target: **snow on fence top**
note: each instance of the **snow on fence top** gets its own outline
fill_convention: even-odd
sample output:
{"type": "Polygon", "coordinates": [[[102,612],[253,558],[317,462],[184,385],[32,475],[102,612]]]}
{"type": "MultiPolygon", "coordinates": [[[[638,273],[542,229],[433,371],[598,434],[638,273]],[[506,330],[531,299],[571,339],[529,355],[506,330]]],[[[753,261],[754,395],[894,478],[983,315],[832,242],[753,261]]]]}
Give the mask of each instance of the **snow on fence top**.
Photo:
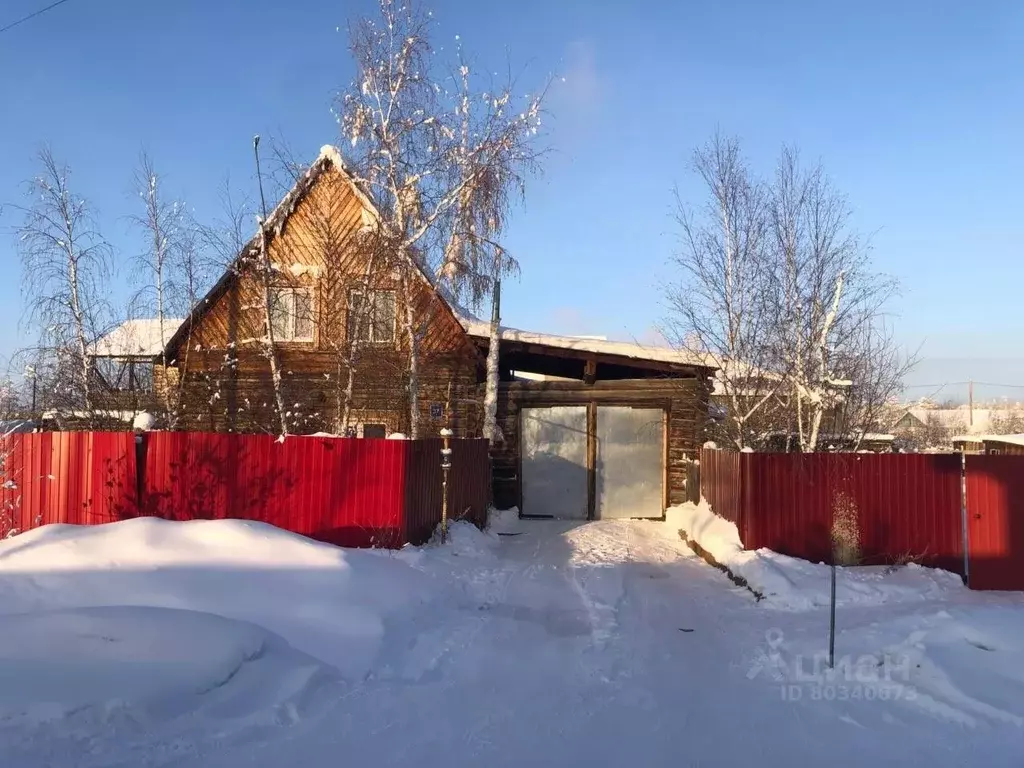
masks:
{"type": "Polygon", "coordinates": [[[163,338],[161,338],[159,318],[146,318],[126,321],[96,341],[90,348],[90,354],[100,357],[154,357],[160,354],[167,343],[184,320],[179,318],[163,318],[163,338]]]}

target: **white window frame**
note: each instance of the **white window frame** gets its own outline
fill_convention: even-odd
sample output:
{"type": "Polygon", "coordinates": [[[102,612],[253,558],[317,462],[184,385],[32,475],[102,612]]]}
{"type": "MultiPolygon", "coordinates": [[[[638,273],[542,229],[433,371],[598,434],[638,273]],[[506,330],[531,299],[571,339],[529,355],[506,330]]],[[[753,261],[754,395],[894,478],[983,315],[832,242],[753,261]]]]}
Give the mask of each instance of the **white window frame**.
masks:
{"type": "Polygon", "coordinates": [[[398,337],[398,311],[396,291],[388,289],[377,290],[373,289],[364,292],[362,289],[350,289],[348,296],[348,309],[346,313],[346,336],[351,341],[352,325],[352,310],[354,297],[361,297],[367,295],[373,297],[386,294],[391,296],[392,308],[392,324],[390,338],[375,338],[380,329],[372,321],[367,328],[367,338],[359,339],[359,344],[378,344],[383,345],[394,344],[398,337]]]}
{"type": "Polygon", "coordinates": [[[312,287],[276,287],[271,289],[273,294],[272,301],[271,322],[273,322],[273,310],[282,306],[286,308],[286,321],[287,329],[285,335],[279,336],[275,334],[274,342],[290,342],[310,343],[314,341],[315,337],[316,316],[314,300],[314,293],[312,287]],[[310,316],[310,332],[308,336],[300,336],[296,335],[297,317],[295,302],[295,296],[301,292],[309,298],[310,316]]]}

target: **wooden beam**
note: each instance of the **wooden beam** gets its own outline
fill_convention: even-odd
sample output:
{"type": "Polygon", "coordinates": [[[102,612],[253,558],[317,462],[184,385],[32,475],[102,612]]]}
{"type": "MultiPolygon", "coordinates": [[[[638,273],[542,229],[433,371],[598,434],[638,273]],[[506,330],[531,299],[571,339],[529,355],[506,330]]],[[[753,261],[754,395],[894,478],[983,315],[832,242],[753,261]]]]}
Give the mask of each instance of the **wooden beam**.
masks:
{"type": "Polygon", "coordinates": [[[590,387],[579,381],[518,381],[500,384],[501,389],[510,393],[533,392],[577,392],[589,395],[592,392],[649,392],[689,394],[697,395],[698,389],[693,385],[699,380],[689,377],[642,379],[627,379],[604,381],[597,381],[590,387]]]}
{"type": "MultiPolygon", "coordinates": [[[[592,360],[625,367],[663,372],[695,372],[699,369],[709,371],[714,369],[681,362],[671,362],[611,353],[603,353],[586,350],[551,346],[534,343],[502,339],[502,357],[516,353],[546,357],[584,361],[592,360]]],[[[483,354],[489,345],[487,339],[477,338],[476,343],[483,354]]]]}
{"type": "Polygon", "coordinates": [[[584,383],[588,385],[592,385],[596,382],[597,366],[597,361],[592,358],[587,360],[586,359],[584,371],[584,383]]]}

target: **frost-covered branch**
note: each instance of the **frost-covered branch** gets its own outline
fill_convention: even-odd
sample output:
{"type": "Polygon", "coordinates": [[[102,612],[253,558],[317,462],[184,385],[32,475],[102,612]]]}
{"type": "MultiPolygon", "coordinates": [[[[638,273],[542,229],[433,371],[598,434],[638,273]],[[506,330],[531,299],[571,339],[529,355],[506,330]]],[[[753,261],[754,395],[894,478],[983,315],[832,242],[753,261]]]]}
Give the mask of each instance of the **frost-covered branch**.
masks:
{"type": "MultiPolygon", "coordinates": [[[[432,45],[433,18],[416,4],[379,0],[379,17],[359,20],[349,32],[357,71],[351,85],[338,100],[337,113],[348,155],[347,168],[357,184],[372,197],[379,216],[379,237],[394,244],[399,261],[415,264],[421,276],[401,270],[405,297],[412,297],[417,290],[435,291],[439,286],[451,297],[475,306],[490,298],[494,281],[517,271],[518,265],[498,243],[510,205],[510,193],[523,193],[526,175],[536,170],[541,151],[535,146],[541,123],[544,91],[516,97],[513,78],[501,86],[483,82],[457,44],[454,64],[446,68],[432,45]]],[[[418,368],[422,318],[405,316],[403,332],[409,358],[408,382],[412,435],[417,434],[418,368]]]]}
{"type": "Polygon", "coordinates": [[[70,167],[57,161],[49,148],[39,151],[40,174],[26,185],[32,204],[20,209],[25,217],[17,230],[23,265],[23,291],[27,300],[29,321],[39,328],[40,347],[50,362],[46,367],[51,375],[46,384],[50,401],[61,410],[84,408],[90,421],[94,421],[96,402],[89,349],[103,329],[108,310],[106,298],[112,250],[97,230],[89,203],[70,188],[70,167]]]}

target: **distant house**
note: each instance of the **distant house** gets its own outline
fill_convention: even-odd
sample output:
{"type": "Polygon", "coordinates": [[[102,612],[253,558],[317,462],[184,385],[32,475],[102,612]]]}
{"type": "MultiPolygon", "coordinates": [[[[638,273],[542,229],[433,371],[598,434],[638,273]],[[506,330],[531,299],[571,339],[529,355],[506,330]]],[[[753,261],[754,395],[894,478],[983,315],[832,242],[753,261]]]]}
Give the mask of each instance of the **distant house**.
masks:
{"type": "Polygon", "coordinates": [[[892,431],[905,440],[923,448],[947,448],[951,446],[965,452],[980,452],[984,437],[1018,432],[1024,423],[1024,410],[1017,408],[974,408],[964,406],[953,408],[909,408],[900,416],[892,431]]]}
{"type": "Polygon", "coordinates": [[[1010,435],[987,435],[983,440],[985,453],[989,455],[997,455],[1001,454],[1012,455],[1024,455],[1024,434],[1014,434],[1010,435]]]}
{"type": "Polygon", "coordinates": [[[958,452],[972,454],[985,453],[984,436],[980,435],[957,435],[952,438],[953,449],[958,452]]]}
{"type": "MultiPolygon", "coordinates": [[[[352,181],[336,149],[327,147],[267,219],[267,251],[274,268],[271,315],[289,433],[340,432],[362,438],[410,432],[409,341],[404,319],[413,316],[418,333],[418,418],[421,436],[435,436],[446,426],[461,438],[481,435],[489,326],[455,305],[413,256],[377,252],[371,260],[366,235],[380,217],[371,198],[352,181]],[[344,353],[355,342],[359,352],[348,391],[349,369],[344,353]]],[[[524,514],[576,518],[619,516],[661,517],[667,504],[683,501],[687,462],[704,442],[713,367],[700,355],[633,343],[551,335],[504,327],[500,330],[498,420],[504,439],[492,450],[494,499],[498,506],[519,506],[524,514]]],[[[154,374],[154,387],[169,403],[172,393],[180,405],[179,426],[192,429],[263,432],[276,430],[278,421],[270,364],[265,351],[267,302],[253,258],[260,252],[255,237],[169,339],[154,374]]]]}
{"type": "Polygon", "coordinates": [[[955,436],[967,436],[990,432],[991,410],[976,408],[972,410],[965,406],[961,408],[927,408],[915,407],[905,410],[891,430],[906,442],[917,448],[949,448],[955,436]]]}
{"type": "Polygon", "coordinates": [[[958,436],[953,439],[954,449],[965,453],[996,455],[1024,455],[1024,434],[1010,434],[1006,435],[984,435],[958,436]]]}

